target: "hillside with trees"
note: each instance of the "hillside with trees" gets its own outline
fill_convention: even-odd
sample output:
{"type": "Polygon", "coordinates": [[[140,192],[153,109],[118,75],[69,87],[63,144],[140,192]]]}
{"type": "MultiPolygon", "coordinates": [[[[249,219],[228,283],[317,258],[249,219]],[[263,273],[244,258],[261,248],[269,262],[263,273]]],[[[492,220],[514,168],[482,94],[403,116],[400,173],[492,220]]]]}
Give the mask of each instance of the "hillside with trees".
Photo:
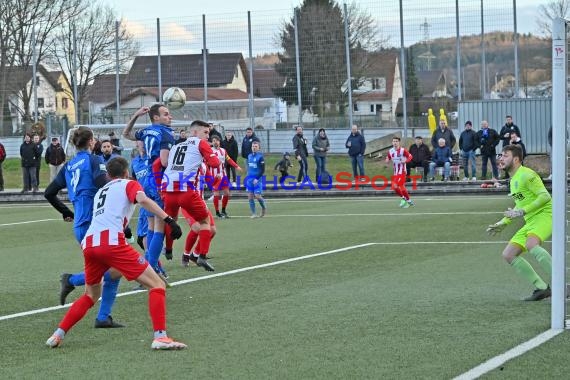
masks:
{"type": "MultiPolygon", "coordinates": [[[[551,79],[551,39],[540,37],[530,34],[520,34],[519,39],[519,79],[521,89],[538,84],[551,79]]],[[[510,32],[491,32],[485,34],[485,46],[487,81],[487,90],[492,89],[495,84],[495,79],[499,80],[504,76],[513,75],[515,66],[514,55],[514,34],[510,32]]],[[[465,87],[466,98],[480,98],[481,48],[480,34],[462,37],[461,42],[461,66],[464,71],[462,75],[465,87]]],[[[445,70],[451,83],[455,83],[456,77],[456,41],[454,37],[430,40],[430,50],[435,57],[431,62],[431,70],[445,70]]],[[[427,51],[427,45],[423,43],[417,43],[411,47],[415,64],[418,70],[427,69],[427,60],[422,60],[419,56],[427,51]]]]}

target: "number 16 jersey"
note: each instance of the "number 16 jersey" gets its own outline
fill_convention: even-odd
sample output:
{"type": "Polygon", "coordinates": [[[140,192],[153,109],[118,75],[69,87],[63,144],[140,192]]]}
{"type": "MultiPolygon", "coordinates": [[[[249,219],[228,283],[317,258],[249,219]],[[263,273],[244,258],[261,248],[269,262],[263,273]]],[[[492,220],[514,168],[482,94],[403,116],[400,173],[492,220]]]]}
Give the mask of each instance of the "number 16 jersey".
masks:
{"type": "Polygon", "coordinates": [[[169,154],[168,164],[163,174],[162,184],[163,190],[169,192],[195,190],[196,179],[200,166],[204,160],[210,166],[218,166],[220,163],[216,155],[212,150],[207,140],[203,140],[197,137],[190,137],[185,141],[173,146],[169,154]]]}

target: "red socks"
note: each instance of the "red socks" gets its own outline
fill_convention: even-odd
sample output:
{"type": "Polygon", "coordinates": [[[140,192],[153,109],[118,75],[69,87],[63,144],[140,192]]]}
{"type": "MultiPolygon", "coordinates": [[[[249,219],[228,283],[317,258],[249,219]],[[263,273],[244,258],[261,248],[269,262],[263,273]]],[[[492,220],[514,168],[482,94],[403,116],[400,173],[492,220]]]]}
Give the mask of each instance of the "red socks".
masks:
{"type": "Polygon", "coordinates": [[[159,288],[151,288],[149,292],[148,304],[150,317],[153,325],[153,331],[166,331],[166,294],[165,289],[159,288]]]}
{"type": "Polygon", "coordinates": [[[79,321],[83,318],[90,308],[94,305],[94,301],[86,294],[82,296],[74,302],[60,323],[58,327],[67,332],[79,321]]]}

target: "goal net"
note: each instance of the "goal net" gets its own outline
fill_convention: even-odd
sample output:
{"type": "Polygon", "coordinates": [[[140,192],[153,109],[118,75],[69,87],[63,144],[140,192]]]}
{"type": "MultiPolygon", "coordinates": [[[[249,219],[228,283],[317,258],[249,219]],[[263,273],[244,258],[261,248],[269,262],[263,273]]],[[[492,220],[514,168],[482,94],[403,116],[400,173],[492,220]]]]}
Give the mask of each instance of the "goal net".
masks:
{"type": "Polygon", "coordinates": [[[568,147],[568,115],[569,81],[568,62],[570,57],[568,40],[570,22],[561,18],[553,20],[552,35],[552,167],[553,230],[552,239],[552,295],[551,328],[556,329],[563,329],[567,326],[570,319],[566,307],[567,281],[566,274],[569,269],[566,265],[566,258],[569,250],[567,230],[568,216],[568,147]]]}

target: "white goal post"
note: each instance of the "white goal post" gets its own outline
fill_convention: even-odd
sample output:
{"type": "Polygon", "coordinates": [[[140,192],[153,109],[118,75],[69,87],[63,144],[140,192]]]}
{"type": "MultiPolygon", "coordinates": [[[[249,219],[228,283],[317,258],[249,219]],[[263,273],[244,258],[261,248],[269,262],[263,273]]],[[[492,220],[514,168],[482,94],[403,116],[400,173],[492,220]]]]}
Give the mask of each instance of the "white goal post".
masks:
{"type": "Polygon", "coordinates": [[[567,163],[568,157],[567,139],[568,133],[568,64],[568,38],[569,22],[561,17],[553,20],[552,31],[552,176],[553,224],[552,243],[552,293],[551,316],[551,328],[559,330],[567,327],[566,300],[566,274],[568,270],[566,266],[567,243],[568,203],[567,199],[568,195],[568,167],[567,163]]]}

